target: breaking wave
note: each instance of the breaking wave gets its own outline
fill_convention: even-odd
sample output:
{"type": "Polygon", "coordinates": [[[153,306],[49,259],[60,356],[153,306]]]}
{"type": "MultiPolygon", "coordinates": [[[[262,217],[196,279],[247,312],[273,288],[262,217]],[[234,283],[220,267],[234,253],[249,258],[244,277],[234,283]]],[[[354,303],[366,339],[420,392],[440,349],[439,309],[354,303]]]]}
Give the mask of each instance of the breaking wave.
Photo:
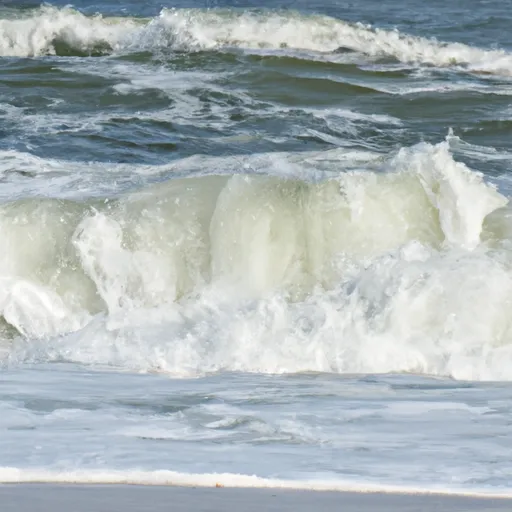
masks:
{"type": "Polygon", "coordinates": [[[510,308],[512,301],[511,216],[507,198],[484,182],[481,175],[454,161],[445,142],[435,146],[425,144],[402,150],[379,171],[342,172],[337,178],[315,182],[260,175],[235,174],[176,179],[114,198],[79,201],[31,198],[0,205],[0,235],[4,246],[0,259],[0,310],[3,320],[4,353],[7,361],[71,360],[82,363],[118,365],[145,371],[161,371],[178,376],[220,371],[280,372],[319,371],[346,373],[415,372],[469,379],[512,379],[512,331],[510,308]]]}
{"type": "Polygon", "coordinates": [[[337,60],[353,52],[372,58],[391,58],[400,62],[441,67],[456,67],[474,72],[508,75],[512,74],[512,54],[503,50],[485,50],[458,43],[446,43],[359,24],[353,24],[327,16],[302,14],[291,11],[248,11],[213,9],[164,9],[158,17],[152,19],[94,16],[90,17],[70,8],[59,9],[51,6],[46,6],[30,11],[20,11],[19,15],[0,20],[0,56],[27,57],[49,55],[95,55],[114,52],[145,51],[192,51],[237,48],[252,50],[306,51],[327,54],[326,58],[337,60]]]}

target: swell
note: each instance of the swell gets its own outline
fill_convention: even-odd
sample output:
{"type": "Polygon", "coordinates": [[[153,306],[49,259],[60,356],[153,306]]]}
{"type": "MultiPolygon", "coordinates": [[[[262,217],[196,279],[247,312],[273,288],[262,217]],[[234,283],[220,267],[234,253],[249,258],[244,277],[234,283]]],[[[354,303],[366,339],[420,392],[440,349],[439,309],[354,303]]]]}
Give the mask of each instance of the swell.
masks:
{"type": "Polygon", "coordinates": [[[245,11],[222,9],[165,9],[154,19],[129,18],[110,18],[99,15],[88,17],[70,8],[59,9],[47,6],[38,9],[25,11],[16,17],[0,19],[0,56],[31,57],[45,55],[74,55],[78,56],[150,51],[161,56],[169,52],[188,52],[242,49],[252,52],[271,51],[307,59],[318,58],[334,62],[365,62],[386,59],[419,65],[454,68],[485,74],[510,75],[512,71],[512,55],[504,50],[486,50],[459,43],[446,43],[359,24],[352,24],[327,16],[302,14],[292,11],[245,11]]]}

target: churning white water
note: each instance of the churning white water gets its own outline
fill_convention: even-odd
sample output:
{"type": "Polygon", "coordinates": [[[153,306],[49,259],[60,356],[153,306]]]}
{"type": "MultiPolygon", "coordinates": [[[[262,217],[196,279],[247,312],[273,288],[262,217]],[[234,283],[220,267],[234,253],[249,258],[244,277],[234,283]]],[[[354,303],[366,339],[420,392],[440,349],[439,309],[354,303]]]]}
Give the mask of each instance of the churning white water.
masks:
{"type": "Polygon", "coordinates": [[[201,176],[158,183],[112,198],[88,200],[28,199],[3,204],[0,208],[0,230],[5,249],[0,259],[2,286],[0,308],[6,327],[7,360],[69,360],[168,372],[172,375],[196,375],[222,370],[273,373],[307,371],[350,373],[414,372],[468,379],[511,379],[512,343],[509,316],[512,285],[508,199],[482,180],[482,176],[453,160],[446,142],[433,146],[425,144],[402,150],[377,171],[354,171],[315,181],[286,177],[243,174],[201,176]]]}

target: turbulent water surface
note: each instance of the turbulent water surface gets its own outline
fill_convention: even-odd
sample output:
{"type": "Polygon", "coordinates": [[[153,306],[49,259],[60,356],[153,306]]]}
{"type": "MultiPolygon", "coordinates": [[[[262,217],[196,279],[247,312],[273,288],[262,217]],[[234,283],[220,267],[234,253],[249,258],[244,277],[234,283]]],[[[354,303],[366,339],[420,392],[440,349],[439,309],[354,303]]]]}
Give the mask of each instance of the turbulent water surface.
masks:
{"type": "Polygon", "coordinates": [[[512,399],[512,141],[512,44],[509,37],[512,15],[506,3],[491,0],[343,2],[327,0],[274,3],[249,0],[207,3],[121,0],[38,3],[3,0],[0,13],[0,481],[117,482],[296,487],[323,489],[396,489],[505,494],[511,489],[512,399]]]}

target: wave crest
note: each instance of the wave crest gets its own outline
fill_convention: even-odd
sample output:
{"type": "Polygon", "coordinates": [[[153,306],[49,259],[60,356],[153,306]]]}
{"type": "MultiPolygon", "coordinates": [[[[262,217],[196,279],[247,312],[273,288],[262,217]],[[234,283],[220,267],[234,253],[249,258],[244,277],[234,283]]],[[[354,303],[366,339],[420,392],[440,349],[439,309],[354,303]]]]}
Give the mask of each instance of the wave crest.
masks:
{"type": "Polygon", "coordinates": [[[177,51],[222,50],[233,48],[257,50],[301,51],[319,53],[329,60],[338,61],[348,58],[353,59],[353,51],[364,59],[391,58],[400,62],[441,67],[456,67],[474,72],[512,75],[512,54],[503,50],[485,50],[458,43],[446,43],[424,38],[347,22],[323,15],[307,15],[292,11],[244,11],[221,9],[164,9],[157,18],[147,19],[124,17],[110,18],[99,15],[88,17],[70,8],[60,9],[46,5],[39,9],[23,12],[19,18],[0,19],[0,56],[31,57],[45,55],[91,55],[115,52],[144,51],[177,51]]]}

